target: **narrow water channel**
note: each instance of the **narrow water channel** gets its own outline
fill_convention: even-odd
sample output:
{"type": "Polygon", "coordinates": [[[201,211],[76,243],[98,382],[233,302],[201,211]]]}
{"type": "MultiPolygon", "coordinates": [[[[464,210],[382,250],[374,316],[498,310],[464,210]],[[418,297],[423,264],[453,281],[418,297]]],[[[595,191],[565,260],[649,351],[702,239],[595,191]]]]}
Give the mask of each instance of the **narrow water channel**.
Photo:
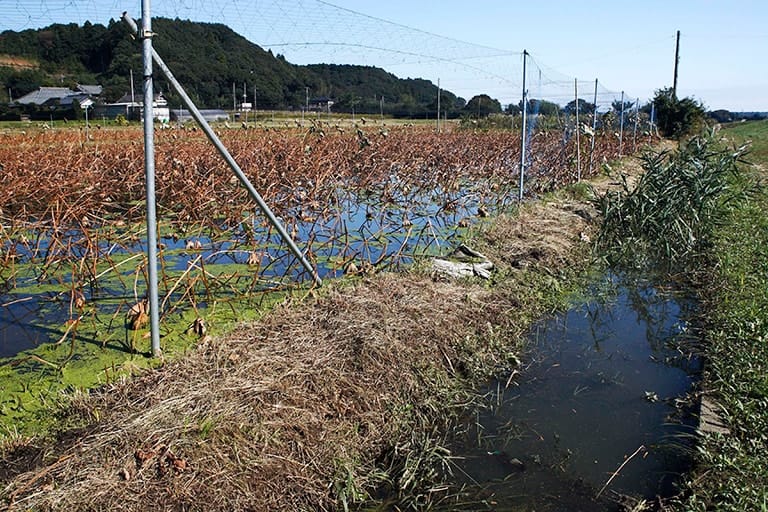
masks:
{"type": "Polygon", "coordinates": [[[468,422],[465,434],[454,451],[454,477],[464,488],[461,503],[454,503],[452,509],[473,510],[599,511],[624,510],[618,503],[629,495],[634,502],[673,495],[680,474],[689,468],[694,425],[687,396],[700,371],[700,360],[691,354],[692,337],[689,322],[695,303],[670,289],[609,276],[596,292],[602,299],[579,305],[564,313],[542,321],[531,330],[532,346],[528,365],[509,381],[495,381],[488,387],[489,407],[468,422]]]}

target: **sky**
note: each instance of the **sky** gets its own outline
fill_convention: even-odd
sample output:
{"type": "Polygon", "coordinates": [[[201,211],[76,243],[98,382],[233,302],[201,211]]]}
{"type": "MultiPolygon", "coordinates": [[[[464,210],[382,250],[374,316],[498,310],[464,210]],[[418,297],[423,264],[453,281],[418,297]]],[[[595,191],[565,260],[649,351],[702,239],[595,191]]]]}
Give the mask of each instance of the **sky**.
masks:
{"type": "Polygon", "coordinates": [[[676,30],[681,32],[678,73],[678,96],[693,96],[711,109],[723,108],[735,111],[768,111],[768,2],[736,0],[721,1],[699,0],[644,0],[639,2],[582,0],[556,1],[479,0],[474,2],[455,0],[398,0],[374,1],[334,0],[334,4],[381,18],[482,45],[519,51],[526,49],[540,62],[564,74],[586,82],[596,79],[613,91],[625,90],[630,97],[651,98],[656,90],[673,84],[676,30]]]}
{"type": "MultiPolygon", "coordinates": [[[[564,104],[576,94],[589,100],[597,78],[602,102],[618,99],[623,90],[626,99],[648,101],[658,89],[673,85],[676,30],[681,32],[678,74],[678,97],[691,96],[712,110],[723,108],[733,111],[768,111],[768,2],[753,0],[712,1],[708,0],[645,0],[641,2],[590,0],[547,1],[487,0],[291,0],[152,0],[152,14],[227,24],[242,35],[298,64],[317,62],[352,63],[380,66],[400,77],[426,78],[467,99],[484,92],[504,103],[518,102],[522,93],[522,52],[527,50],[526,89],[530,97],[549,97],[564,104]]],[[[42,27],[50,23],[83,22],[104,23],[128,10],[135,18],[141,16],[140,0],[3,0],[0,6],[0,31],[42,27]]]]}

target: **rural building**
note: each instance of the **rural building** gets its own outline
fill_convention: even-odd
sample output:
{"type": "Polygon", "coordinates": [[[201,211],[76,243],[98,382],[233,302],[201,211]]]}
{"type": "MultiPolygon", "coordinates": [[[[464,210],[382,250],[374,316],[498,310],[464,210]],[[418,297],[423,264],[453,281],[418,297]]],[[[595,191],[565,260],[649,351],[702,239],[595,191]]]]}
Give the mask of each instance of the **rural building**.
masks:
{"type": "Polygon", "coordinates": [[[312,98],[309,102],[308,109],[312,111],[330,112],[330,109],[334,102],[331,98],[323,96],[323,97],[312,98]]]}
{"type": "MultiPolygon", "coordinates": [[[[199,111],[203,118],[208,122],[212,122],[225,121],[229,120],[229,115],[224,110],[218,109],[200,109],[199,111]]],[[[193,119],[188,109],[171,109],[170,114],[170,119],[176,122],[183,123],[194,120],[193,119]]]]}
{"type": "Polygon", "coordinates": [[[102,94],[102,87],[99,85],[81,85],[77,84],[76,91],[66,87],[41,87],[37,90],[29,93],[15,100],[12,104],[25,105],[31,105],[55,107],[60,106],[67,108],[71,107],[74,101],[78,101],[82,107],[86,106],[82,102],[86,100],[91,100],[91,105],[102,94]]]}
{"type": "MultiPolygon", "coordinates": [[[[126,119],[137,120],[143,119],[143,95],[136,95],[127,93],[115,102],[111,103],[98,104],[94,106],[94,118],[102,118],[113,119],[120,115],[124,116],[126,119]]],[[[153,118],[158,122],[166,123],[170,121],[170,113],[167,101],[163,96],[162,91],[154,94],[153,109],[153,118]]]]}

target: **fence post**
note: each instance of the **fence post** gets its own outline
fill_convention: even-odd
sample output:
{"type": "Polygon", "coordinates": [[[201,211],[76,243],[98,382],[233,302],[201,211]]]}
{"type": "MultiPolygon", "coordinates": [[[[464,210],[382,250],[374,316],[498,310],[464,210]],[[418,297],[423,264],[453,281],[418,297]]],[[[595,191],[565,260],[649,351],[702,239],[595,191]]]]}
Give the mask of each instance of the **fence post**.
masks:
{"type": "Polygon", "coordinates": [[[438,78],[437,95],[437,108],[436,125],[436,129],[437,133],[440,133],[440,107],[441,109],[440,100],[441,93],[440,82],[440,78],[438,78]]]}
{"type": "Polygon", "coordinates": [[[524,176],[525,172],[527,128],[527,101],[526,78],[526,61],[528,53],[525,49],[523,52],[523,64],[522,87],[522,112],[521,145],[521,158],[520,169],[519,192],[519,201],[522,202],[524,193],[524,176]]]}
{"type": "Polygon", "coordinates": [[[639,115],[639,98],[637,98],[635,106],[635,115],[633,133],[633,153],[636,152],[636,145],[638,125],[639,115]]]}
{"type": "Polygon", "coordinates": [[[620,121],[619,144],[619,156],[623,155],[622,154],[623,138],[624,116],[624,91],[621,91],[621,102],[620,121]]]}
{"type": "MultiPolygon", "coordinates": [[[[317,272],[301,252],[293,240],[247,177],[191,100],[157,52],[150,47],[152,58],[167,78],[189,110],[191,114],[208,138],[227,163],[241,183],[256,202],[259,208],[278,232],[283,241],[288,245],[289,249],[313,278],[317,286],[322,286],[322,281],[317,272]]],[[[137,32],[136,22],[125,12],[122,19],[130,26],[133,31],[137,32]]]]}
{"type": "Polygon", "coordinates": [[[154,98],[152,72],[152,39],[150,5],[150,0],[142,0],[142,28],[139,37],[142,41],[144,112],[143,112],[145,160],[145,179],[147,210],[147,246],[148,268],[148,294],[152,352],[155,357],[161,355],[159,335],[159,311],[157,257],[157,229],[155,191],[154,130],[154,124],[153,108],[154,98]]]}
{"type": "Polygon", "coordinates": [[[581,181],[580,149],[580,137],[579,114],[579,107],[578,84],[578,80],[576,77],[574,80],[575,102],[575,112],[576,110],[575,118],[576,140],[577,164],[577,181],[581,181]]]}
{"type": "Polygon", "coordinates": [[[593,120],[592,127],[593,131],[591,139],[590,155],[589,166],[589,174],[591,175],[593,168],[593,162],[595,142],[596,137],[597,133],[597,100],[598,84],[598,80],[596,77],[595,81],[594,94],[593,120]]]}

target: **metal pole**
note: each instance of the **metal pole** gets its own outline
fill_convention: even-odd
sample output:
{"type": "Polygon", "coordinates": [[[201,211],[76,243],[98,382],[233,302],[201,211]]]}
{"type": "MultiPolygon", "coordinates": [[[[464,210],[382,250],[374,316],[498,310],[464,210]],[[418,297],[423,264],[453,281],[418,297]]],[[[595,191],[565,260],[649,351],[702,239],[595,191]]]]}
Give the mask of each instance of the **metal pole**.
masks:
{"type": "Polygon", "coordinates": [[[438,78],[437,105],[437,106],[436,129],[439,134],[440,131],[440,91],[441,93],[440,86],[440,78],[438,78]]]}
{"type": "Polygon", "coordinates": [[[619,145],[619,156],[623,155],[622,154],[623,137],[624,117],[624,90],[621,93],[621,101],[620,122],[619,145]]]}
{"type": "Polygon", "coordinates": [[[158,277],[157,264],[157,230],[155,192],[155,179],[153,105],[154,98],[152,72],[152,56],[153,52],[150,7],[150,0],[142,0],[142,28],[139,37],[142,42],[144,114],[145,177],[147,212],[147,246],[148,268],[148,291],[152,354],[157,357],[161,355],[159,323],[158,277]]]}
{"type": "Polygon", "coordinates": [[[579,107],[578,84],[578,80],[576,77],[574,80],[575,99],[576,113],[575,117],[576,139],[577,167],[577,181],[581,180],[580,148],[580,136],[579,113],[579,107]]]}
{"type": "Polygon", "coordinates": [[[521,138],[521,158],[520,169],[519,192],[519,201],[522,202],[524,193],[524,180],[526,156],[527,122],[527,101],[526,78],[526,62],[528,53],[524,49],[523,54],[522,94],[522,118],[521,129],[522,133],[521,138]]]}
{"type": "Polygon", "coordinates": [[[636,152],[636,146],[637,134],[639,114],[639,98],[636,99],[635,110],[635,115],[633,133],[633,153],[636,152]]]}
{"type": "MultiPolygon", "coordinates": [[[[303,266],[312,276],[318,286],[322,286],[322,281],[318,274],[301,252],[293,240],[260,195],[253,186],[239,166],[183,89],[170,70],[155,50],[151,48],[153,60],[163,72],[203,131],[225,160],[241,183],[256,202],[262,212],[276,229],[281,237],[286,243],[290,250],[303,266]]],[[[133,31],[137,32],[136,22],[125,12],[123,18],[133,31]]]]}
{"type": "Polygon", "coordinates": [[[589,174],[591,175],[593,168],[593,162],[595,142],[596,137],[597,117],[597,101],[598,83],[598,79],[595,79],[593,110],[593,118],[592,129],[593,131],[591,139],[590,149],[589,174]]]}

